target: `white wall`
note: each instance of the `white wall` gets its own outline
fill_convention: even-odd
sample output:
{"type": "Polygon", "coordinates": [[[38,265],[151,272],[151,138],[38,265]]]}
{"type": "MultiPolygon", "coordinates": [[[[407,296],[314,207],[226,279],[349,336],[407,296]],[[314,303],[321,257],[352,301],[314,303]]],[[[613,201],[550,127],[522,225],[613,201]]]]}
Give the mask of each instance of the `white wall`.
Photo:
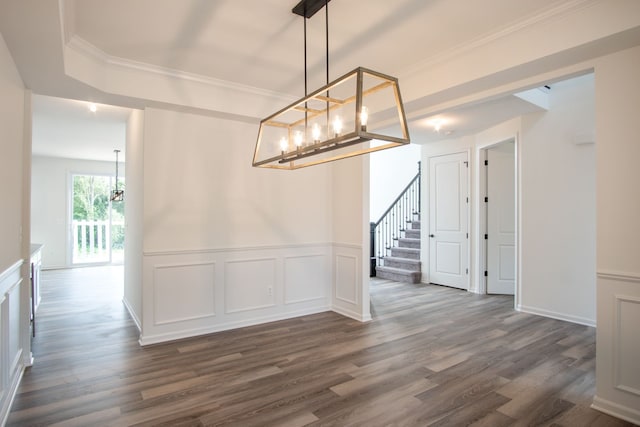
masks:
{"type": "Polygon", "coordinates": [[[595,243],[595,146],[594,142],[595,110],[594,77],[590,74],[584,76],[553,84],[550,93],[550,109],[546,112],[523,116],[520,150],[521,168],[521,218],[522,259],[521,310],[591,325],[595,325],[595,243]],[[577,142],[592,142],[583,144],[577,142]]]}
{"type": "MultiPolygon", "coordinates": [[[[471,185],[470,264],[470,290],[475,292],[484,289],[478,269],[482,264],[480,231],[482,203],[479,195],[480,168],[479,149],[513,138],[517,139],[518,171],[521,226],[520,232],[521,264],[519,293],[516,305],[521,310],[585,324],[595,325],[595,148],[593,144],[575,145],[574,136],[593,134],[594,112],[593,76],[585,76],[565,82],[554,84],[551,93],[551,107],[548,112],[532,114],[500,124],[470,137],[423,145],[423,165],[428,165],[428,157],[449,152],[471,151],[470,168],[471,185]]],[[[429,248],[422,251],[423,281],[428,281],[429,248]]],[[[426,166],[423,181],[423,213],[428,211],[428,199],[427,171],[426,166]]],[[[422,234],[423,242],[428,242],[428,227],[424,226],[422,234]]],[[[428,217],[424,215],[424,223],[428,225],[428,217]]]]}
{"type": "Polygon", "coordinates": [[[144,181],[145,219],[144,252],[243,247],[247,246],[326,242],[330,232],[330,171],[327,167],[309,168],[293,171],[276,171],[251,167],[251,160],[257,133],[257,125],[157,109],[147,109],[145,117],[144,181]]]}
{"type": "Polygon", "coordinates": [[[598,59],[595,69],[597,156],[597,292],[598,296],[597,313],[597,348],[596,375],[597,387],[594,407],[640,425],[640,370],[637,365],[640,358],[640,343],[638,332],[640,317],[640,201],[638,186],[640,179],[640,169],[637,164],[640,157],[640,144],[638,140],[640,133],[640,47],[598,59]]]}
{"type": "Polygon", "coordinates": [[[421,150],[420,145],[413,144],[403,146],[371,153],[369,157],[370,166],[369,179],[371,191],[370,192],[370,221],[375,222],[383,215],[385,211],[397,197],[410,181],[414,178],[418,171],[418,163],[420,160],[421,150]]]}
{"type": "Polygon", "coordinates": [[[143,231],[144,227],[143,218],[143,174],[144,160],[143,156],[144,130],[144,112],[140,110],[132,110],[127,123],[126,144],[127,161],[125,165],[127,179],[125,197],[125,248],[123,301],[137,325],[141,331],[142,305],[142,271],[143,231]]]}
{"type": "MultiPolygon", "coordinates": [[[[31,207],[31,240],[35,243],[44,244],[42,255],[44,269],[69,267],[71,263],[71,254],[68,246],[69,242],[71,201],[70,196],[71,174],[80,174],[115,175],[115,164],[111,162],[92,161],[38,156],[32,156],[31,207]]],[[[121,166],[119,171],[125,169],[121,166]]]]}
{"type": "Polygon", "coordinates": [[[0,425],[4,425],[9,411],[9,405],[17,389],[22,370],[30,358],[28,335],[28,315],[29,285],[28,264],[24,264],[28,242],[28,231],[23,239],[23,226],[28,226],[23,216],[23,206],[28,206],[24,199],[24,194],[29,192],[23,187],[24,173],[23,169],[25,145],[24,134],[25,116],[25,89],[14,62],[8,50],[3,37],[0,34],[0,153],[0,180],[3,184],[2,201],[0,212],[0,386],[0,425]]]}
{"type": "Polygon", "coordinates": [[[2,197],[2,207],[0,211],[0,273],[9,267],[21,258],[22,240],[21,234],[22,220],[22,177],[24,105],[24,86],[4,41],[0,34],[0,149],[2,154],[0,158],[0,180],[3,184],[2,197]]]}
{"type": "Polygon", "coordinates": [[[332,196],[331,165],[325,165],[293,171],[278,171],[252,168],[251,160],[257,133],[257,125],[159,109],[146,109],[144,121],[144,152],[143,311],[141,343],[145,344],[330,309],[331,283],[332,196]]]}
{"type": "Polygon", "coordinates": [[[332,191],[333,195],[332,223],[333,261],[332,269],[333,273],[333,295],[332,310],[342,314],[363,321],[371,320],[370,312],[368,283],[369,279],[369,214],[368,210],[369,202],[368,198],[369,194],[368,182],[369,156],[360,156],[333,163],[332,191]]]}

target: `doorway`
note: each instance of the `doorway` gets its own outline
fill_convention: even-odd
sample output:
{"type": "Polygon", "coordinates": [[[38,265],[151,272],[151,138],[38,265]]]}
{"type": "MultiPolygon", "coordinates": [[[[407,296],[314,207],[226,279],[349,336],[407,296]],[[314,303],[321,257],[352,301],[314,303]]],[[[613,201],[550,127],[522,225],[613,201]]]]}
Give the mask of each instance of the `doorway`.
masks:
{"type": "MultiPolygon", "coordinates": [[[[115,187],[115,178],[111,176],[95,175],[83,175],[77,174],[72,176],[71,183],[71,195],[72,205],[70,222],[71,226],[70,246],[69,250],[72,255],[72,264],[122,264],[124,260],[124,201],[110,201],[111,189],[115,187]]],[[[124,178],[118,178],[118,188],[124,188],[124,178]]]]}
{"type": "Polygon", "coordinates": [[[516,280],[516,258],[517,254],[516,243],[517,218],[516,213],[516,171],[515,140],[511,139],[488,147],[482,150],[484,173],[483,185],[485,222],[484,227],[484,264],[485,289],[487,294],[497,294],[514,295],[516,280]]]}
{"type": "Polygon", "coordinates": [[[469,255],[468,251],[469,227],[468,220],[469,216],[468,169],[468,151],[458,153],[429,157],[429,260],[430,282],[436,284],[469,290],[469,255]]]}

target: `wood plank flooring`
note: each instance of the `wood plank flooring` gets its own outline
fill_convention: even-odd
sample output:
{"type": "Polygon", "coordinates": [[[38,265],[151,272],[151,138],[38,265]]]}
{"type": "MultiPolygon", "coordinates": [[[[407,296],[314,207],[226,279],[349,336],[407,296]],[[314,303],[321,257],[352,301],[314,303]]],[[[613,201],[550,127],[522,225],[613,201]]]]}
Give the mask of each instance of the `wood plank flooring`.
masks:
{"type": "Polygon", "coordinates": [[[495,426],[526,425],[570,426],[624,426],[631,425],[589,408],[595,387],[595,329],[513,311],[512,297],[477,295],[435,285],[412,285],[374,279],[371,284],[372,313],[374,320],[365,324],[329,312],[142,348],[137,343],[137,330],[120,302],[122,268],[103,267],[42,272],[42,304],[38,313],[38,334],[32,343],[36,364],[26,371],[8,421],[9,426],[338,426],[495,426]]]}

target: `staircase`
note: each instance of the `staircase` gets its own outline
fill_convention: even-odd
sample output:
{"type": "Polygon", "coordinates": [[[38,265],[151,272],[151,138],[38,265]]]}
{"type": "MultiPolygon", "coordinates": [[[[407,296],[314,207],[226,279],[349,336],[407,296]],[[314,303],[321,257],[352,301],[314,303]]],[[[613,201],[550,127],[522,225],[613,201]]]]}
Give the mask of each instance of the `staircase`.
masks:
{"type": "Polygon", "coordinates": [[[377,222],[371,224],[371,276],[402,282],[415,284],[421,282],[420,243],[420,162],[418,162],[418,173],[400,194],[377,222]]]}
{"type": "Polygon", "coordinates": [[[407,229],[403,230],[404,236],[396,240],[397,246],[390,247],[390,255],[383,258],[384,265],[376,266],[376,277],[412,284],[420,283],[421,279],[420,246],[420,220],[414,220],[407,223],[407,229]]]}

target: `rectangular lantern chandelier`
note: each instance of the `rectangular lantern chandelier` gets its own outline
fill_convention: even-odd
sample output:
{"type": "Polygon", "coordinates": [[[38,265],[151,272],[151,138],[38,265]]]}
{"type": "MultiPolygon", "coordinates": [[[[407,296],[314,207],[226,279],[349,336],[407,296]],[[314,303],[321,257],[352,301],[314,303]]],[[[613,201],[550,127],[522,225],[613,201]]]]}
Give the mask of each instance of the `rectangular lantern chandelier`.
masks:
{"type": "MultiPolygon", "coordinates": [[[[397,78],[368,69],[359,67],[261,121],[252,166],[291,170],[364,154],[410,143],[405,114],[397,78]]],[[[294,7],[294,12],[308,18],[309,14],[298,13],[294,7]]],[[[323,0],[320,6],[327,6],[327,1],[323,0]]],[[[295,8],[301,8],[303,1],[295,8]]],[[[305,87],[306,83],[306,66],[305,62],[305,87]]],[[[328,51],[327,47],[327,70],[328,66],[328,51]]]]}

